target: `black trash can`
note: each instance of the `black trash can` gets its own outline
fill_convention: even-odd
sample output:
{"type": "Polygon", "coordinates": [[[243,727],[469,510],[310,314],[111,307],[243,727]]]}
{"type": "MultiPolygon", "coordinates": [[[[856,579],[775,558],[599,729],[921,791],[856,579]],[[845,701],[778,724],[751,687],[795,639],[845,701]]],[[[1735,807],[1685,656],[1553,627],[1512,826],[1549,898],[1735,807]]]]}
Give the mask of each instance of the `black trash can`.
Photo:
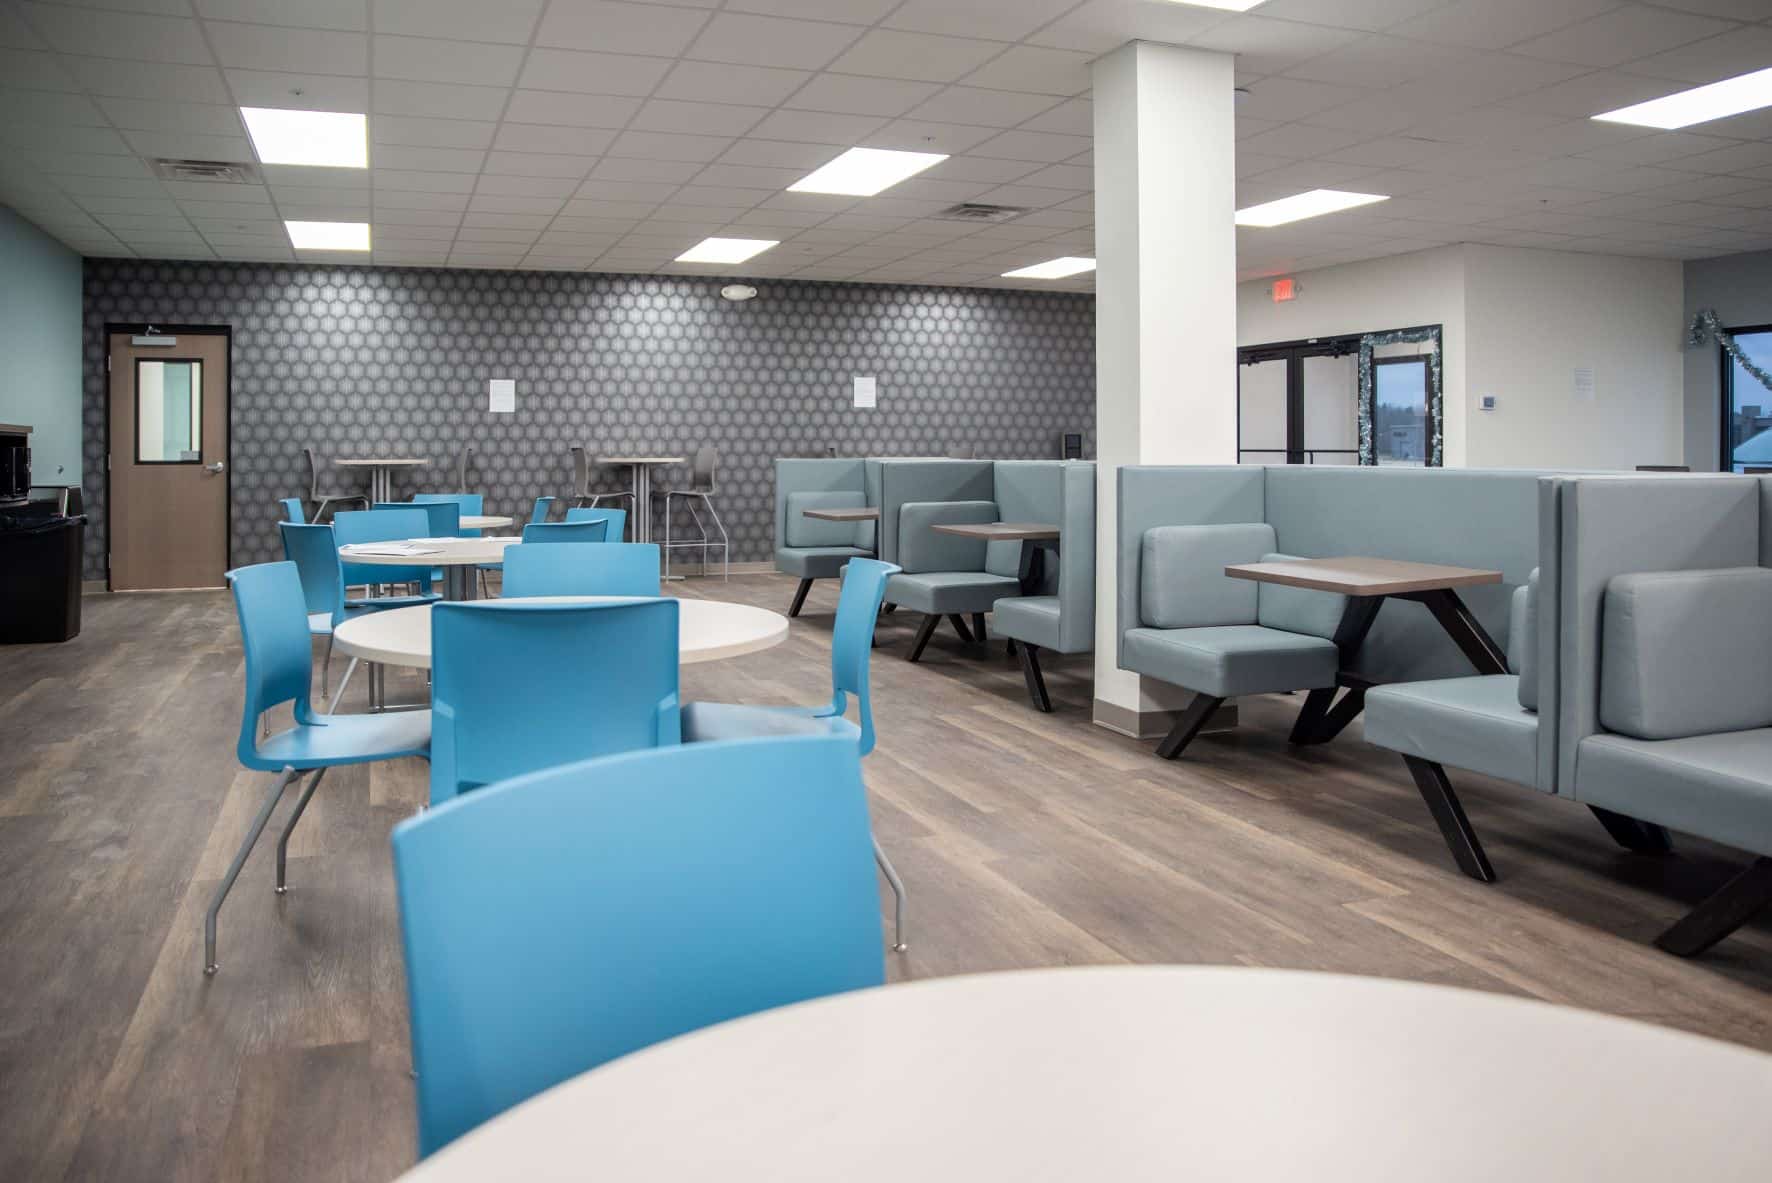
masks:
{"type": "Polygon", "coordinates": [[[85,517],[80,514],[62,514],[55,502],[35,501],[0,509],[0,644],[63,642],[78,636],[81,623],[81,566],[85,517]]]}

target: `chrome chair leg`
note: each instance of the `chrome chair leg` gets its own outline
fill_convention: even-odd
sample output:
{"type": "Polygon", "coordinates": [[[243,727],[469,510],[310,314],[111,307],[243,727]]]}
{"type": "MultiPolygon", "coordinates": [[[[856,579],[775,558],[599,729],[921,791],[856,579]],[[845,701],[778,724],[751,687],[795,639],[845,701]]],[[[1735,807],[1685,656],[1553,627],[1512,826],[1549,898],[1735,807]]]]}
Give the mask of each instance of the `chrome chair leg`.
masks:
{"type": "Polygon", "coordinates": [[[280,835],[277,848],[275,893],[279,895],[287,894],[286,867],[288,842],[296,826],[324,776],[326,769],[323,767],[315,770],[284,827],[280,835]]]}
{"type": "Polygon", "coordinates": [[[219,969],[216,955],[217,935],[217,919],[222,905],[234,884],[247,858],[268,822],[269,818],[295,771],[292,767],[285,767],[276,777],[256,816],[247,836],[234,857],[206,912],[204,933],[205,937],[204,974],[211,976],[219,969]]]}
{"type": "Polygon", "coordinates": [[[904,938],[905,893],[903,885],[896,871],[880,845],[876,836],[872,840],[877,863],[892,889],[895,899],[894,934],[893,951],[904,952],[908,947],[904,938]]]}
{"type": "Polygon", "coordinates": [[[336,695],[328,700],[327,711],[328,716],[335,713],[339,701],[343,696],[351,677],[359,666],[359,658],[352,657],[341,680],[340,687],[336,695]]]}
{"type": "Polygon", "coordinates": [[[707,507],[716,527],[720,534],[723,557],[723,581],[729,581],[730,567],[730,539],[716,510],[712,503],[711,496],[705,494],[701,497],[707,507]]]}

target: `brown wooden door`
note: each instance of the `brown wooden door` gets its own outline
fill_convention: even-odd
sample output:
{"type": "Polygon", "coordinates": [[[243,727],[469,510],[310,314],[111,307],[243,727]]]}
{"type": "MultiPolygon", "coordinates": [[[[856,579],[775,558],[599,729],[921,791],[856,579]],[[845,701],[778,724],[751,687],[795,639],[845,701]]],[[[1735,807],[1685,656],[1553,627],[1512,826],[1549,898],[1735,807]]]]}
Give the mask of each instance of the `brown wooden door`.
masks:
{"type": "Polygon", "coordinates": [[[109,584],[117,591],[223,586],[228,562],[228,393],[229,337],[221,330],[205,332],[162,332],[156,337],[171,344],[134,344],[134,333],[113,333],[109,339],[109,584]]]}

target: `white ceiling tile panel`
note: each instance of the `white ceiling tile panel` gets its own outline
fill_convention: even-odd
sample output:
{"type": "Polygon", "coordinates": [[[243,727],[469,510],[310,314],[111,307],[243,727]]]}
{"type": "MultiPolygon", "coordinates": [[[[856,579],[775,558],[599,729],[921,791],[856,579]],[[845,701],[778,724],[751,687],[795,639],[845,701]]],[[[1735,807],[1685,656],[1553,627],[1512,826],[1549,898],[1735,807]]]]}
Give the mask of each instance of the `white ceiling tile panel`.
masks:
{"type": "Polygon", "coordinates": [[[300,4],[285,0],[191,0],[198,14],[206,18],[316,29],[362,31],[368,28],[368,0],[301,0],[300,4]]]}
{"type": "Polygon", "coordinates": [[[933,82],[953,82],[1005,51],[1004,45],[998,42],[877,29],[867,32],[829,66],[832,70],[844,73],[933,82]]]}
{"type": "Polygon", "coordinates": [[[373,74],[378,78],[447,82],[492,86],[508,86],[514,83],[524,54],[522,47],[424,38],[378,35],[373,40],[373,74]]]}
{"type": "Polygon", "coordinates": [[[860,30],[850,25],[785,19],[724,12],[714,15],[684,55],[695,60],[819,70],[832,61],[860,35],[860,30]]]}
{"type": "Polygon", "coordinates": [[[966,85],[996,89],[1073,96],[1087,92],[1091,86],[1090,64],[1094,55],[1070,51],[1030,46],[1016,46],[961,79],[966,85]]]}
{"type": "Polygon", "coordinates": [[[373,85],[372,106],[374,113],[383,114],[475,120],[497,120],[502,112],[508,92],[499,88],[412,81],[378,80],[373,85]]]}
{"type": "Polygon", "coordinates": [[[672,132],[690,134],[742,135],[753,127],[769,113],[768,108],[726,104],[654,99],[645,102],[628,125],[633,130],[672,132]]]}
{"type": "MultiPolygon", "coordinates": [[[[1708,83],[1763,68],[1772,60],[1772,25],[1737,26],[1725,34],[1701,40],[1631,62],[1632,72],[1691,83],[1708,83]]],[[[1762,12],[1770,10],[1763,0],[1746,0],[1759,6],[1762,12]]]]}
{"type": "Polygon", "coordinates": [[[79,86],[58,55],[49,52],[9,49],[0,49],[0,76],[12,87],[57,90],[78,90],[79,86]]]}
{"type": "Polygon", "coordinates": [[[1053,96],[952,86],[909,112],[909,118],[939,122],[1012,127],[1058,105],[1060,100],[1053,96]]]}
{"type": "Polygon", "coordinates": [[[710,19],[706,10],[625,3],[612,0],[554,0],[545,11],[535,37],[535,45],[616,53],[672,57],[680,55],[710,19]]]}
{"type": "Polygon", "coordinates": [[[95,99],[98,108],[109,122],[120,129],[169,131],[211,135],[244,136],[245,130],[237,110],[231,106],[158,102],[108,97],[95,99]]]}
{"type": "Polygon", "coordinates": [[[939,92],[940,86],[935,83],[825,73],[816,76],[786,101],[787,107],[822,112],[889,117],[899,116],[939,92]]]}
{"type": "Polygon", "coordinates": [[[605,158],[595,163],[589,175],[594,178],[612,180],[657,181],[680,183],[694,177],[704,167],[698,162],[661,161],[620,158],[605,158]]]}
{"type": "Polygon", "coordinates": [[[609,155],[676,161],[712,161],[731,143],[730,137],[629,131],[620,134],[608,150],[609,155]]]}
{"type": "Polygon", "coordinates": [[[1600,67],[1613,66],[1726,32],[1735,27],[1727,21],[1631,4],[1509,48],[1514,53],[1600,67]]]}
{"type": "Polygon", "coordinates": [[[994,0],[907,0],[884,23],[889,27],[912,31],[1013,41],[1027,37],[1075,6],[1077,0],[1020,0],[1008,6],[994,0]]]}
{"type": "MultiPolygon", "coordinates": [[[[374,26],[378,32],[478,41],[523,44],[528,42],[546,0],[497,0],[496,4],[483,0],[373,0],[374,26]]],[[[290,0],[273,0],[281,4],[290,0]]]]}
{"type": "Polygon", "coordinates": [[[18,147],[85,153],[130,154],[132,150],[118,133],[108,128],[76,126],[34,125],[0,122],[0,144],[18,147]]]}
{"type": "Polygon", "coordinates": [[[1438,43],[1497,49],[1552,32],[1618,6],[1618,0],[1458,0],[1393,26],[1387,31],[1402,37],[1438,43]]]}
{"type": "Polygon", "coordinates": [[[359,33],[285,28],[229,22],[205,22],[205,30],[215,52],[215,58],[222,66],[271,71],[307,72],[321,74],[360,75],[368,72],[369,38],[359,33]]]}
{"type": "Polygon", "coordinates": [[[487,155],[483,150],[473,149],[441,148],[389,144],[375,146],[371,153],[371,163],[377,169],[394,169],[464,173],[478,173],[487,163],[487,155]]]}
{"type": "Polygon", "coordinates": [[[550,49],[535,49],[530,51],[519,79],[519,86],[540,91],[559,91],[606,95],[646,96],[652,92],[670,68],[671,62],[665,59],[550,49]]]}
{"type": "Polygon", "coordinates": [[[89,54],[102,57],[171,63],[208,64],[212,60],[196,20],[111,11],[99,19],[91,12],[63,5],[45,4],[23,4],[18,9],[32,28],[53,48],[67,54],[89,54]]]}
{"type": "Polygon", "coordinates": [[[373,144],[388,144],[451,149],[483,149],[490,146],[498,125],[490,121],[474,121],[378,115],[370,120],[370,135],[373,144]]]}
{"type": "Polygon", "coordinates": [[[766,67],[740,66],[720,63],[681,61],[674,65],[653,93],[654,98],[707,102],[730,103],[768,107],[779,104],[813,76],[812,72],[766,67]]]}
{"type": "MultiPolygon", "coordinates": [[[[539,125],[506,122],[499,126],[492,145],[496,150],[543,154],[594,156],[606,151],[619,133],[612,128],[539,125]]],[[[629,100],[610,100],[624,102],[629,100]]]]}
{"type": "Polygon", "coordinates": [[[243,106],[342,112],[365,112],[370,108],[368,78],[334,75],[300,74],[276,71],[230,69],[223,72],[237,102],[243,106]]]}

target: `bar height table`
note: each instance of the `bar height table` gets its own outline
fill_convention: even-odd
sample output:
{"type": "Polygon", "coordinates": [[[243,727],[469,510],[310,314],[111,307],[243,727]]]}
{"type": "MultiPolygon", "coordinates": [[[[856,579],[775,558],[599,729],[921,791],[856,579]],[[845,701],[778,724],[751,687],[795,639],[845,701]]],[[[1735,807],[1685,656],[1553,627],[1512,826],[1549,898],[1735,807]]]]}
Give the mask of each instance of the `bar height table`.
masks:
{"type": "Polygon", "coordinates": [[[334,461],[335,465],[341,467],[371,469],[371,502],[392,502],[392,476],[394,468],[413,468],[429,465],[428,459],[406,457],[402,458],[341,458],[334,461]]]}
{"type": "Polygon", "coordinates": [[[685,463],[687,458],[680,455],[601,455],[597,457],[597,464],[627,466],[632,473],[632,492],[634,500],[634,541],[643,543],[652,541],[651,500],[651,469],[663,465],[679,465],[685,463]]]}

